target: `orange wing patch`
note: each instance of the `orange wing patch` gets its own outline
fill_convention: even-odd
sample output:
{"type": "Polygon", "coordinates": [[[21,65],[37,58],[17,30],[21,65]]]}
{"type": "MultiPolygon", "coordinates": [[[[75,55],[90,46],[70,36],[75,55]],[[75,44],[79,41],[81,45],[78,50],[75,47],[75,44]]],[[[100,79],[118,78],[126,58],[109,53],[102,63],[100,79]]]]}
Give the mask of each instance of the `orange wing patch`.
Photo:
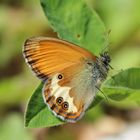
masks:
{"type": "Polygon", "coordinates": [[[82,59],[86,59],[89,58],[95,61],[96,57],[86,50],[75,45],[58,39],[55,39],[42,37],[39,38],[32,38],[27,40],[24,45],[24,51],[23,51],[25,58],[27,62],[31,67],[32,69],[36,74],[39,78],[44,79],[49,76],[54,74],[66,68],[79,63],[82,59]]]}

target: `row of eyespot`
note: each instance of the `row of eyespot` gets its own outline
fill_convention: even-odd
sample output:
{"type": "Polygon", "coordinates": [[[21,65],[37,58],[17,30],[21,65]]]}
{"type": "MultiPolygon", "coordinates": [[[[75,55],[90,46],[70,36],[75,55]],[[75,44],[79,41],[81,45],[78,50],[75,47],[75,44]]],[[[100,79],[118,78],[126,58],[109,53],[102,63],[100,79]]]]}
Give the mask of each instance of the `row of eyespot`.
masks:
{"type": "Polygon", "coordinates": [[[56,100],[56,102],[60,107],[61,105],[64,110],[68,110],[69,105],[68,102],[64,101],[66,102],[63,102],[63,98],[62,97],[58,97],[56,100]]]}
{"type": "MultiPolygon", "coordinates": [[[[61,105],[64,110],[68,110],[69,105],[68,102],[63,102],[63,98],[62,97],[58,97],[56,100],[56,102],[60,107],[61,105]]],[[[61,74],[59,74],[58,77],[58,79],[63,79],[63,75],[61,74]]]]}

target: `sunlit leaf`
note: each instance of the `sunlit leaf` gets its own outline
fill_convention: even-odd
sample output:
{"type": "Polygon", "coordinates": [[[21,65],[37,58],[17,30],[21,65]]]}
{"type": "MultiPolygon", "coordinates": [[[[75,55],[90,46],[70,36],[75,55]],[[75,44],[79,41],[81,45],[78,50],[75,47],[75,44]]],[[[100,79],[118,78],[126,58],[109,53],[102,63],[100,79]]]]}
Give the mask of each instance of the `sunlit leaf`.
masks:
{"type": "Polygon", "coordinates": [[[86,48],[95,54],[98,55],[103,49],[105,47],[106,37],[107,32],[103,23],[98,16],[94,10],[90,9],[84,1],[84,0],[77,1],[75,0],[69,0],[71,1],[63,0],[41,0],[41,4],[46,15],[54,30],[55,31],[58,33],[59,38],[61,38],[81,46],[82,47],[86,48]]]}
{"type": "Polygon", "coordinates": [[[126,70],[125,70],[119,73],[105,83],[102,89],[107,96],[108,96],[110,100],[109,100],[111,104],[119,106],[126,108],[131,108],[140,106],[140,68],[131,68],[126,70]]]}

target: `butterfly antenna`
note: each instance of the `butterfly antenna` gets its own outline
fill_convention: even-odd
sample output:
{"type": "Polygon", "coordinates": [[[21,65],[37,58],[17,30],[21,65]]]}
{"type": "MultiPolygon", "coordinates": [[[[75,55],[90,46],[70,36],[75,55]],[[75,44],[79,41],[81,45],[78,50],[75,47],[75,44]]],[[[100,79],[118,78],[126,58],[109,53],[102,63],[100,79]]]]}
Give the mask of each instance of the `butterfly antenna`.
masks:
{"type": "Polygon", "coordinates": [[[98,92],[99,90],[101,94],[102,92],[102,94],[105,98],[108,103],[109,101],[109,100],[107,96],[106,96],[102,90],[101,90],[96,86],[95,86],[98,90],[98,92]]]}
{"type": "Polygon", "coordinates": [[[100,52],[103,53],[107,50],[105,49],[109,49],[107,48],[109,47],[111,43],[109,41],[109,36],[111,32],[111,30],[110,28],[107,32],[106,34],[105,32],[105,38],[104,49],[100,52]]]}
{"type": "Polygon", "coordinates": [[[108,65],[113,71],[114,68],[109,64],[108,65]]]}

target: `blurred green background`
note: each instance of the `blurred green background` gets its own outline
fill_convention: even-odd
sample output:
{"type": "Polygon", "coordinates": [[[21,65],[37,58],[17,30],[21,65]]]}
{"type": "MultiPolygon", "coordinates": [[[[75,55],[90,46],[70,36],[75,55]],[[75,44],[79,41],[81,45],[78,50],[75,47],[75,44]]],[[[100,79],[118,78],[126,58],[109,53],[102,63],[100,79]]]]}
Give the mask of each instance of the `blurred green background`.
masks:
{"type": "MultiPolygon", "coordinates": [[[[27,101],[40,82],[31,72],[25,63],[22,54],[22,45],[26,39],[32,36],[49,36],[56,37],[57,35],[51,29],[40,5],[40,0],[1,0],[0,3],[0,140],[12,140],[16,139],[25,140],[56,140],[70,139],[86,140],[88,135],[88,139],[101,139],[109,135],[116,134],[131,122],[140,121],[140,108],[132,109],[123,109],[114,107],[107,104],[103,104],[99,105],[87,113],[86,117],[81,121],[75,124],[69,124],[62,126],[45,129],[30,129],[24,128],[24,112],[26,108],[27,101]]],[[[90,8],[94,8],[100,16],[109,31],[111,29],[109,37],[110,41],[110,53],[112,60],[112,64],[113,69],[112,74],[131,67],[140,67],[140,0],[118,0],[114,1],[110,0],[86,0],[90,8]]]]}

